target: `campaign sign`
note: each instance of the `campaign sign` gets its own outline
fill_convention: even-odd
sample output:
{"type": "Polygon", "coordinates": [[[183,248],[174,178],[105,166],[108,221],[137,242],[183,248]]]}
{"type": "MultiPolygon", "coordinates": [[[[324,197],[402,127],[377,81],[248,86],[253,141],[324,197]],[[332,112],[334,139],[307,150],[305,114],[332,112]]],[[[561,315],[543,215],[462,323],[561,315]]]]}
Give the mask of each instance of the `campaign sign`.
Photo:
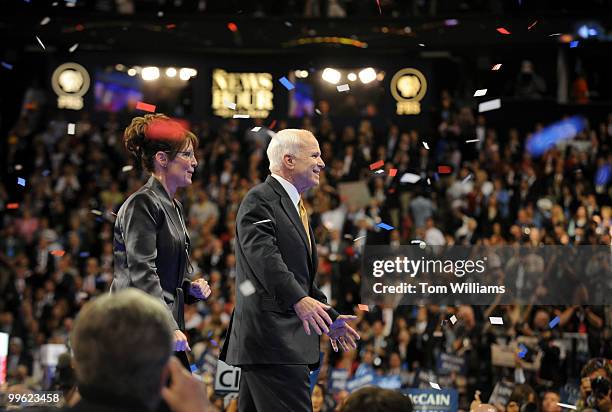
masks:
{"type": "Polygon", "coordinates": [[[362,387],[367,386],[376,385],[376,377],[375,373],[368,373],[361,376],[352,379],[346,383],[346,390],[352,392],[362,387]]]}
{"type": "Polygon", "coordinates": [[[440,374],[446,374],[454,372],[460,374],[465,374],[465,365],[466,365],[464,357],[445,353],[440,353],[437,359],[437,372],[440,374]]]}
{"type": "Polygon", "coordinates": [[[417,389],[409,388],[401,392],[410,397],[415,411],[426,412],[456,412],[458,409],[458,392],[454,389],[444,389],[440,390],[432,389],[417,389]]]}
{"type": "Polygon", "coordinates": [[[340,368],[334,368],[330,370],[329,388],[331,392],[335,392],[340,391],[346,389],[346,386],[349,374],[348,370],[340,368]]]}
{"type": "Polygon", "coordinates": [[[215,392],[222,393],[239,392],[239,387],[241,370],[240,368],[231,366],[218,359],[215,377],[215,381],[214,388],[215,392]]]}

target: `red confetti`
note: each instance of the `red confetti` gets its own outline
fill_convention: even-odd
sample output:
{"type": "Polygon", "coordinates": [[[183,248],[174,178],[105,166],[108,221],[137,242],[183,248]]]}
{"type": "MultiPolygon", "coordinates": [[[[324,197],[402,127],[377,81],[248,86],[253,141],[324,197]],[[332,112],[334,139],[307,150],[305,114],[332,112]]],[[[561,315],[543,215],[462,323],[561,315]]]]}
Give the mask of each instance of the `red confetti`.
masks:
{"type": "Polygon", "coordinates": [[[232,32],[236,32],[238,31],[238,27],[234,22],[230,22],[227,24],[227,28],[232,32]]]}
{"type": "Polygon", "coordinates": [[[52,255],[61,257],[64,256],[65,252],[64,250],[52,250],[54,251],[50,251],[50,252],[52,255]]]}
{"type": "Polygon", "coordinates": [[[389,170],[389,176],[396,176],[397,172],[397,169],[393,168],[389,170]]]}
{"type": "Polygon", "coordinates": [[[273,130],[276,125],[277,121],[275,120],[274,119],[268,127],[268,129],[273,130]]]}
{"type": "Polygon", "coordinates": [[[379,10],[379,14],[382,14],[382,12],[380,4],[380,0],[376,0],[377,5],[379,10]]]}
{"type": "Polygon", "coordinates": [[[451,167],[449,166],[438,166],[438,173],[441,174],[447,174],[451,173],[451,167]]]}
{"type": "Polygon", "coordinates": [[[156,107],[157,106],[142,102],[138,101],[136,105],[136,109],[154,113],[156,109],[156,107]]]}
{"type": "Polygon", "coordinates": [[[165,119],[155,119],[147,126],[145,134],[147,138],[159,140],[159,139],[182,140],[185,135],[185,128],[178,122],[173,120],[165,119]]]}
{"type": "Polygon", "coordinates": [[[6,209],[18,209],[19,207],[19,203],[9,203],[6,205],[6,209]]]}
{"type": "Polygon", "coordinates": [[[392,194],[395,193],[396,188],[395,190],[395,188],[392,188],[388,190],[388,194],[392,194]]]}
{"type": "Polygon", "coordinates": [[[538,20],[534,21],[531,25],[528,26],[528,30],[531,30],[538,22],[538,20]]]}
{"type": "Polygon", "coordinates": [[[83,31],[85,29],[84,25],[80,24],[77,24],[75,27],[76,31],[83,31]]]}
{"type": "Polygon", "coordinates": [[[369,309],[368,305],[360,304],[358,304],[358,309],[364,311],[369,311],[369,309]]]}
{"type": "Polygon", "coordinates": [[[369,166],[370,170],[373,170],[378,169],[384,166],[384,160],[380,160],[380,161],[373,163],[369,166]]]}
{"type": "Polygon", "coordinates": [[[166,28],[170,30],[171,29],[172,29],[176,28],[176,24],[168,24],[167,23],[166,28]]]}
{"type": "Polygon", "coordinates": [[[511,33],[506,29],[502,27],[500,27],[496,29],[499,33],[506,35],[510,35],[511,33]]]}

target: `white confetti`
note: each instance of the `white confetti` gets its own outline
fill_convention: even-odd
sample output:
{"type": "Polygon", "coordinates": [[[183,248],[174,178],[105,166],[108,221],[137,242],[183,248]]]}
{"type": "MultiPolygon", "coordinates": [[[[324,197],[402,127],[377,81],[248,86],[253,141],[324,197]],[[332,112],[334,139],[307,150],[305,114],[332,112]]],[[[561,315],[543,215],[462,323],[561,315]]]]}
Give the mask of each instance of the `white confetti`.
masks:
{"type": "Polygon", "coordinates": [[[234,114],[233,117],[235,119],[247,119],[251,117],[247,114],[234,114]]]}
{"type": "Polygon", "coordinates": [[[378,169],[380,170],[377,170],[373,173],[378,174],[384,173],[384,170],[382,169],[378,169]]]}
{"type": "Polygon", "coordinates": [[[466,140],[465,143],[473,143],[481,141],[478,139],[473,139],[471,140],[466,140]]]}
{"type": "Polygon", "coordinates": [[[412,173],[406,173],[401,177],[400,182],[401,183],[414,183],[418,182],[421,178],[420,176],[412,173]]]}
{"type": "Polygon", "coordinates": [[[319,115],[321,115],[321,111],[317,108],[315,108],[315,112],[319,115]]]}
{"type": "Polygon", "coordinates": [[[40,45],[43,49],[44,50],[46,50],[46,48],[42,41],[41,40],[38,36],[35,36],[35,37],[40,45]]]}
{"type": "Polygon", "coordinates": [[[260,126],[255,126],[257,127],[254,127],[250,130],[253,132],[258,132],[262,129],[261,128],[260,126]]]}
{"type": "Polygon", "coordinates": [[[20,164],[16,164],[14,168],[17,172],[18,171],[22,170],[23,166],[20,164]]]}
{"type": "Polygon", "coordinates": [[[428,143],[426,142],[422,142],[424,147],[428,150],[430,149],[428,143]]]}
{"type": "Polygon", "coordinates": [[[427,178],[427,181],[428,185],[432,185],[431,184],[430,178],[427,178]]]}
{"type": "Polygon", "coordinates": [[[438,390],[441,390],[440,386],[437,383],[433,382],[429,382],[431,387],[438,390]]]}
{"type": "Polygon", "coordinates": [[[266,220],[257,221],[259,222],[255,222],[252,224],[258,224],[270,222],[272,221],[269,219],[264,219],[266,220]]]}
{"type": "Polygon", "coordinates": [[[236,103],[230,102],[224,99],[223,101],[224,105],[232,110],[235,110],[236,108],[236,103]]]}
{"type": "Polygon", "coordinates": [[[502,64],[495,64],[492,68],[493,71],[495,71],[499,70],[502,66],[502,64]]]}
{"type": "Polygon", "coordinates": [[[70,47],[69,52],[71,53],[75,51],[79,45],[79,43],[75,43],[74,45],[70,47]]]}
{"type": "Polygon", "coordinates": [[[577,408],[576,406],[563,403],[557,403],[558,406],[569,409],[573,410],[577,410],[577,408]]]}
{"type": "Polygon", "coordinates": [[[68,123],[67,128],[67,134],[70,135],[74,135],[75,133],[76,128],[76,124],[72,123],[68,123]]]}
{"type": "Polygon", "coordinates": [[[133,166],[131,165],[127,165],[122,167],[122,172],[128,172],[132,170],[133,170],[133,166]]]}
{"type": "Polygon", "coordinates": [[[103,212],[99,210],[95,209],[93,209],[92,208],[91,213],[98,216],[102,216],[103,214],[103,212]]]}
{"type": "Polygon", "coordinates": [[[355,242],[362,239],[366,237],[366,235],[362,235],[364,236],[361,236],[357,238],[356,238],[352,241],[355,242]]]}
{"type": "Polygon", "coordinates": [[[451,323],[454,325],[457,321],[457,319],[455,315],[452,315],[450,318],[451,323]]]}
{"type": "Polygon", "coordinates": [[[501,106],[501,100],[499,99],[496,99],[488,101],[479,104],[479,113],[499,109],[501,106]]]}
{"type": "Polygon", "coordinates": [[[549,37],[558,36],[562,35],[562,33],[553,33],[549,35],[549,37]]]}
{"type": "Polygon", "coordinates": [[[421,47],[425,47],[425,45],[426,44],[422,43],[417,44],[421,47]]]}
{"type": "Polygon", "coordinates": [[[43,26],[49,23],[50,22],[50,18],[48,17],[44,17],[40,23],[41,26],[43,26]]]}
{"type": "Polygon", "coordinates": [[[472,175],[470,174],[468,174],[462,181],[462,183],[466,183],[467,182],[471,179],[472,175]]]}
{"type": "Polygon", "coordinates": [[[337,85],[337,90],[338,92],[342,92],[349,91],[350,89],[349,85],[347,84],[337,85]]]}
{"type": "Polygon", "coordinates": [[[475,97],[480,97],[486,95],[488,89],[479,89],[475,91],[474,96],[475,97]]]}
{"type": "Polygon", "coordinates": [[[242,295],[246,297],[256,292],[255,288],[252,283],[248,280],[246,280],[239,285],[239,289],[242,295]]]}
{"type": "Polygon", "coordinates": [[[495,325],[503,325],[503,321],[502,317],[489,317],[490,324],[495,325]]]}

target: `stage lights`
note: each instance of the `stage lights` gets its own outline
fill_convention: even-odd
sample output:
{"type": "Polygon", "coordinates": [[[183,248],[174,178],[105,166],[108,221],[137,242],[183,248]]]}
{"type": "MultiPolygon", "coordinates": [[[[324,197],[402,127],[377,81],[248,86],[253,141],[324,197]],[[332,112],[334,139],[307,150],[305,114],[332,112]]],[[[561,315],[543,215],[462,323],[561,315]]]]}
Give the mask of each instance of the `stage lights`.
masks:
{"type": "Polygon", "coordinates": [[[195,77],[197,75],[197,71],[195,69],[189,68],[181,68],[179,72],[179,78],[184,81],[188,81],[191,77],[195,77]]]}
{"type": "Polygon", "coordinates": [[[177,73],[177,71],[175,68],[171,67],[170,67],[166,69],[165,73],[167,77],[172,78],[176,77],[177,73]]]}
{"type": "Polygon", "coordinates": [[[349,81],[356,81],[357,79],[357,75],[354,73],[352,72],[348,74],[347,77],[349,81]]]}
{"type": "Polygon", "coordinates": [[[358,76],[362,83],[367,84],[375,80],[377,76],[376,72],[373,68],[369,67],[364,69],[359,72],[358,76]]]}
{"type": "Polygon", "coordinates": [[[384,72],[377,73],[375,69],[371,67],[367,67],[362,69],[341,71],[331,68],[325,68],[320,76],[324,81],[335,85],[339,83],[345,75],[349,82],[355,82],[358,78],[362,84],[368,84],[373,82],[376,80],[381,81],[384,77],[384,72]],[[359,70],[356,75],[357,70],[359,70]]]}
{"type": "Polygon", "coordinates": [[[141,76],[144,81],[151,81],[156,80],[160,77],[159,68],[152,66],[148,66],[150,67],[144,67],[141,72],[141,76]]]}
{"type": "Polygon", "coordinates": [[[325,68],[322,74],[322,79],[328,82],[333,84],[337,84],[340,80],[341,76],[340,72],[334,69],[330,68],[325,68]]]}

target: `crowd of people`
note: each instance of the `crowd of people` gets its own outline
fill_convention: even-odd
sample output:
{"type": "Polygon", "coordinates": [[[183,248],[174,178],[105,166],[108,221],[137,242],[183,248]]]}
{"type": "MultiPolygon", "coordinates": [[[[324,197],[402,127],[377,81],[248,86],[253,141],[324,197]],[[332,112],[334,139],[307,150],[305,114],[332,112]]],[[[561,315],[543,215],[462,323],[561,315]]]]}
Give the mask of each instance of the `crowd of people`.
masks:
{"type": "MultiPolygon", "coordinates": [[[[545,245],[611,245],[612,221],[609,180],[596,179],[599,169],[612,166],[612,115],[600,122],[594,121],[573,139],[535,159],[525,149],[525,140],[543,125],[534,125],[533,131],[497,130],[468,106],[457,105],[448,93],[442,94],[436,133],[425,142],[418,130],[405,130],[394,124],[377,131],[367,118],[339,129],[329,116],[278,121],[275,131],[290,125],[312,131],[319,141],[325,166],[319,186],[304,196],[319,251],[318,283],[331,305],[343,313],[356,313],[355,326],[362,338],[356,351],[334,353],[325,337],[321,343],[324,359],[315,393],[322,398],[315,410],[332,411],[349,395],[348,381],[371,374],[380,377],[397,377],[397,389],[429,387],[431,380],[458,391],[460,408],[467,409],[479,390],[483,399],[507,411],[533,402],[544,411],[559,410],[546,398],[571,399],[584,407],[598,408],[586,396],[591,392],[579,378],[611,375],[612,341],[612,306],[588,306],[588,295],[580,306],[497,305],[448,307],[443,305],[357,308],[360,302],[360,259],[367,245],[409,245],[415,239],[430,245],[540,246],[545,245]],[[530,344],[527,358],[516,356],[511,366],[494,361],[497,348],[514,344],[523,337],[530,344]],[[361,182],[369,195],[363,205],[355,206],[347,182],[361,182]],[[400,183],[405,172],[421,177],[417,183],[400,183]],[[383,159],[383,173],[374,173],[368,166],[383,159]],[[457,370],[443,367],[445,356],[456,360],[457,370]],[[503,325],[489,325],[489,315],[503,317],[503,325]],[[499,396],[503,384],[514,390],[512,396],[499,396]],[[451,173],[437,173],[439,164],[449,165],[451,173]],[[383,221],[395,228],[389,231],[376,226],[383,221]],[[558,327],[548,326],[558,316],[558,327]]],[[[11,335],[7,368],[9,384],[41,389],[48,377],[41,353],[42,344],[67,344],[75,317],[86,302],[108,291],[113,277],[113,224],[118,208],[143,182],[142,170],[124,153],[122,135],[127,121],[112,113],[104,122],[92,120],[86,111],[76,125],[76,135],[66,135],[67,121],[58,113],[40,128],[25,115],[9,134],[8,173],[0,193],[0,331],[11,335]]],[[[185,307],[185,323],[191,348],[190,359],[210,389],[220,348],[225,337],[236,294],[235,253],[235,218],[241,199],[252,186],[263,181],[269,172],[264,149],[275,133],[264,126],[256,132],[240,121],[232,118],[216,129],[206,122],[194,123],[191,128],[199,139],[198,167],[192,184],[181,193],[189,230],[194,279],[205,277],[213,291],[208,301],[185,307]]],[[[223,409],[223,398],[210,392],[211,403],[223,409]]],[[[603,280],[602,291],[612,287],[603,280]]]]}

